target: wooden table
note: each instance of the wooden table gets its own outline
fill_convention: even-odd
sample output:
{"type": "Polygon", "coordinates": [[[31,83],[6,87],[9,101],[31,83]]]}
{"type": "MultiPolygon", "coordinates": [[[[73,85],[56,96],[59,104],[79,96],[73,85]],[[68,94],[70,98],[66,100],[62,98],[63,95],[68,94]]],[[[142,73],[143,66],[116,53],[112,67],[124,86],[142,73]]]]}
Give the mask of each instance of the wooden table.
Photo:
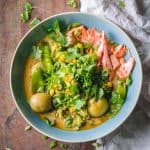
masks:
{"type": "MultiPolygon", "coordinates": [[[[25,33],[29,30],[28,25],[28,21],[26,24],[22,24],[20,20],[20,15],[23,9],[24,0],[0,0],[0,150],[4,150],[7,144],[14,150],[49,150],[49,144],[52,139],[45,140],[47,141],[42,140],[41,134],[33,129],[27,132],[24,131],[25,126],[27,126],[27,122],[23,118],[18,111],[12,99],[9,86],[9,74],[11,59],[15,50],[17,44],[25,33]]],[[[65,0],[29,0],[35,8],[32,13],[32,17],[39,17],[40,19],[44,19],[49,16],[59,13],[69,11],[79,11],[79,9],[73,9],[67,6],[65,0]]],[[[69,144],[69,150],[92,150],[93,148],[90,143],[81,143],[77,144],[69,144]]],[[[57,150],[61,149],[58,146],[56,149],[57,150]]]]}

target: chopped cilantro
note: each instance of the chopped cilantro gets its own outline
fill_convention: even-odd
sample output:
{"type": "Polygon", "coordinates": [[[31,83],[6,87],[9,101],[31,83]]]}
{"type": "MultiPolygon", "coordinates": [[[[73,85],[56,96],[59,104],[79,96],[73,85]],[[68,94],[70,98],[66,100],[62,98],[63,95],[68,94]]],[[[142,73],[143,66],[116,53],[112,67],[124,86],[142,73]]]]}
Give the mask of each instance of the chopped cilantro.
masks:
{"type": "Polygon", "coordinates": [[[21,14],[21,21],[24,23],[28,21],[30,17],[31,12],[33,8],[31,4],[29,2],[25,2],[24,7],[24,9],[22,13],[21,14]]]}
{"type": "Polygon", "coordinates": [[[54,126],[55,122],[54,120],[44,119],[45,122],[50,126],[54,126]]]}
{"type": "Polygon", "coordinates": [[[40,20],[38,18],[34,18],[29,24],[30,29],[31,28],[40,23],[40,20]]]}
{"type": "Polygon", "coordinates": [[[77,8],[78,6],[78,4],[76,0],[67,0],[67,3],[65,3],[69,6],[73,8],[77,8]]]}
{"type": "Polygon", "coordinates": [[[31,54],[32,58],[36,59],[40,59],[41,58],[41,54],[42,52],[39,47],[33,46],[32,49],[32,53],[31,54]]]}
{"type": "Polygon", "coordinates": [[[63,150],[64,150],[68,149],[68,145],[66,144],[60,144],[60,148],[63,150]]]}
{"type": "Polygon", "coordinates": [[[102,145],[99,143],[93,142],[95,143],[90,144],[96,148],[98,148],[102,145]]]}
{"type": "Polygon", "coordinates": [[[122,0],[119,1],[119,5],[122,9],[123,8],[126,6],[124,1],[122,0]]]}
{"type": "Polygon", "coordinates": [[[50,149],[52,149],[56,147],[57,145],[57,141],[51,141],[49,145],[50,149]]]}

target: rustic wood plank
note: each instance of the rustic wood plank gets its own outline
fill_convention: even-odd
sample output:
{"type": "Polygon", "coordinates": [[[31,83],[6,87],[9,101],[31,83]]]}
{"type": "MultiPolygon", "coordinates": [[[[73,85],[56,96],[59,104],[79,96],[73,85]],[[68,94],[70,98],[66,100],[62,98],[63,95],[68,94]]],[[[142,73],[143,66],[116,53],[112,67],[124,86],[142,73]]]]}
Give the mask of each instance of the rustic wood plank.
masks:
{"type": "MultiPolygon", "coordinates": [[[[20,14],[23,10],[23,6],[24,0],[1,0],[0,3],[0,150],[4,150],[7,144],[15,150],[49,150],[48,146],[51,139],[43,141],[41,136],[38,132],[33,129],[31,131],[25,132],[24,129],[27,124],[16,108],[15,104],[12,100],[12,98],[9,87],[9,72],[11,60],[17,44],[21,38],[29,29],[28,24],[22,24],[20,20],[20,14]]],[[[29,0],[35,8],[32,13],[32,17],[38,17],[42,19],[55,14],[67,11],[78,11],[78,9],[73,9],[65,5],[66,0],[29,0]]],[[[69,144],[69,150],[89,150],[93,149],[89,142],[83,144],[69,144]]],[[[61,148],[56,148],[58,150],[61,148]]]]}

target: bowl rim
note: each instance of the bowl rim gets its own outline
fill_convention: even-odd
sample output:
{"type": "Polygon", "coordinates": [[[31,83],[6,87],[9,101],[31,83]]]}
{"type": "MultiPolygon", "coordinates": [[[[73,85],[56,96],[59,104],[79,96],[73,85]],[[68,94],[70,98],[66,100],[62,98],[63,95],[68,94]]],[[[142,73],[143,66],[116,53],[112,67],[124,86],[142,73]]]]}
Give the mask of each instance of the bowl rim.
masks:
{"type": "Polygon", "coordinates": [[[25,33],[17,45],[11,60],[9,76],[9,85],[12,97],[15,104],[18,110],[22,116],[27,122],[30,125],[37,131],[42,134],[47,136],[53,139],[60,141],[72,143],[79,143],[86,142],[94,140],[98,138],[101,138],[106,136],[111,133],[124,123],[131,114],[133,111],[138,101],[141,91],[143,79],[143,71],[140,57],[139,56],[138,52],[132,40],[124,30],[119,27],[119,26],[107,19],[106,18],[97,16],[93,14],[88,13],[76,12],[62,12],[64,13],[59,13],[48,17],[43,20],[38,24],[25,33]],[[139,84],[139,93],[137,94],[137,98],[136,102],[132,105],[132,109],[131,107],[129,112],[128,110],[128,115],[123,118],[122,121],[115,126],[111,130],[99,137],[91,138],[89,138],[85,140],[84,139],[80,140],[66,140],[56,137],[50,135],[41,130],[29,121],[28,118],[26,118],[24,114],[20,108],[15,98],[12,85],[12,70],[15,58],[16,55],[19,47],[28,34],[31,32],[38,26],[44,22],[50,19],[57,17],[58,16],[67,15],[70,14],[79,14],[89,16],[98,17],[96,18],[106,22],[111,25],[115,26],[119,31],[123,32],[128,39],[130,43],[135,49],[137,52],[139,61],[139,65],[141,74],[141,80],[139,84]]]}

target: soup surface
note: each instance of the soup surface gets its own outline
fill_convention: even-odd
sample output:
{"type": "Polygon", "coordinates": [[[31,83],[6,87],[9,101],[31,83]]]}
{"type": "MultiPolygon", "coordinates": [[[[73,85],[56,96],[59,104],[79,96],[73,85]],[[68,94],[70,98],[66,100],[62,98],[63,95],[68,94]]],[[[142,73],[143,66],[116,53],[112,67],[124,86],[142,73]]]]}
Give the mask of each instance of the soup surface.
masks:
{"type": "Polygon", "coordinates": [[[127,60],[124,58],[128,50],[124,44],[120,45],[108,39],[104,33],[93,28],[87,28],[79,23],[74,23],[65,28],[61,29],[61,24],[56,20],[52,28],[49,28],[47,35],[32,47],[31,54],[27,59],[24,73],[24,88],[28,102],[32,110],[44,121],[51,126],[66,130],[81,130],[93,128],[101,124],[116,115],[120,110],[124,103],[128,88],[131,83],[131,73],[135,62],[133,57],[131,57],[127,60]]]}

